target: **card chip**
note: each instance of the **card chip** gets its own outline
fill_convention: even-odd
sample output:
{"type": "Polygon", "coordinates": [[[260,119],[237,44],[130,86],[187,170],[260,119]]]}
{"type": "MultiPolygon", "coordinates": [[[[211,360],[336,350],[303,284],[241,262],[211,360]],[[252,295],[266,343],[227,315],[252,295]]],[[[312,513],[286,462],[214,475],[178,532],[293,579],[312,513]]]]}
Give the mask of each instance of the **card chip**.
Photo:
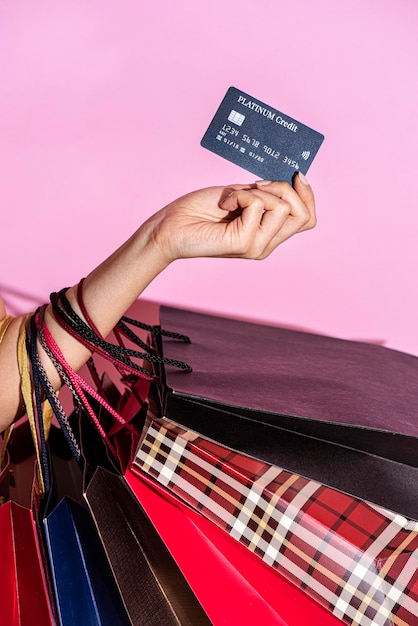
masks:
{"type": "Polygon", "coordinates": [[[241,114],[234,110],[232,110],[229,115],[228,117],[228,121],[232,121],[230,122],[237,124],[235,125],[241,126],[243,123],[245,119],[245,115],[241,114]]]}

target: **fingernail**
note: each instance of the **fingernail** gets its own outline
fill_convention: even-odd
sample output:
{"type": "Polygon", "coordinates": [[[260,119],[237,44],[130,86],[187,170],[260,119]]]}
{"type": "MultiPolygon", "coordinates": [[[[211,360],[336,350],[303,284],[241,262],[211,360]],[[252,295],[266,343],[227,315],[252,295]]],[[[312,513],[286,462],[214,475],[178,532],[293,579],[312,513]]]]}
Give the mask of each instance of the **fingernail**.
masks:
{"type": "Polygon", "coordinates": [[[228,198],[234,194],[235,190],[233,190],[227,194],[220,202],[219,204],[222,205],[228,198]]]}
{"type": "Polygon", "coordinates": [[[305,185],[309,185],[309,183],[307,179],[302,172],[299,172],[298,174],[300,182],[305,185]]]}
{"type": "Polygon", "coordinates": [[[255,181],[255,184],[263,186],[261,185],[267,185],[271,184],[272,181],[268,180],[259,180],[255,181]]]}

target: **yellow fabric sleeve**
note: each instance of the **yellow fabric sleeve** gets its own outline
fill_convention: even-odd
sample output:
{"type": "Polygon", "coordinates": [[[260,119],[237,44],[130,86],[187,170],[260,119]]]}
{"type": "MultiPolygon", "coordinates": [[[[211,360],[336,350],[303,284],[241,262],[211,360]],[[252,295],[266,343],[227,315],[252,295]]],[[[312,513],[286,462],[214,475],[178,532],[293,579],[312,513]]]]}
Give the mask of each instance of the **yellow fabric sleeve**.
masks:
{"type": "MultiPolygon", "coordinates": [[[[17,346],[17,356],[20,378],[20,386],[25,408],[29,423],[35,450],[37,465],[37,475],[39,490],[42,495],[44,492],[44,483],[41,470],[40,455],[35,416],[36,415],[33,384],[31,373],[31,368],[26,346],[26,325],[32,313],[23,316],[19,331],[17,346]]],[[[52,420],[53,412],[49,402],[45,400],[43,414],[43,419],[45,438],[48,438],[52,420]]],[[[3,434],[3,440],[0,452],[0,469],[4,464],[7,445],[13,428],[12,424],[3,434]]],[[[0,322],[0,344],[14,317],[7,314],[0,322]]]]}
{"type": "MultiPolygon", "coordinates": [[[[37,461],[37,472],[39,491],[43,494],[45,490],[41,469],[41,463],[35,416],[34,392],[30,364],[26,348],[26,324],[32,313],[25,316],[20,327],[17,348],[17,354],[19,369],[21,380],[21,390],[30,427],[37,461]]],[[[44,402],[43,420],[45,436],[47,438],[49,434],[53,413],[50,405],[48,401],[44,402]]]]}

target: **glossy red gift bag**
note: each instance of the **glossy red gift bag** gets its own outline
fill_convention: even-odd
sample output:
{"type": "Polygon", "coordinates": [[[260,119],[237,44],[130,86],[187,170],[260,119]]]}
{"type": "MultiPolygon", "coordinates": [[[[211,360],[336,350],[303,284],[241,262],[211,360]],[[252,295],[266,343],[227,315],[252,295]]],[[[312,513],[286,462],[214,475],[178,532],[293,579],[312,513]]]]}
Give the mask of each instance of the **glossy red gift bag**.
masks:
{"type": "Polygon", "coordinates": [[[308,624],[315,626],[341,626],[341,622],[276,572],[267,567],[261,560],[204,517],[183,503],[171,493],[139,470],[134,467],[126,472],[125,479],[149,516],[214,625],[241,626],[253,626],[257,624],[267,624],[273,626],[304,626],[308,624]]]}
{"type": "Polygon", "coordinates": [[[1,568],[0,583],[0,623],[9,626],[32,626],[36,624],[48,626],[55,623],[53,608],[51,604],[43,562],[42,553],[43,547],[39,540],[37,528],[37,515],[38,503],[34,477],[35,458],[27,422],[22,422],[14,427],[0,476],[0,487],[3,502],[0,506],[1,568]]]}

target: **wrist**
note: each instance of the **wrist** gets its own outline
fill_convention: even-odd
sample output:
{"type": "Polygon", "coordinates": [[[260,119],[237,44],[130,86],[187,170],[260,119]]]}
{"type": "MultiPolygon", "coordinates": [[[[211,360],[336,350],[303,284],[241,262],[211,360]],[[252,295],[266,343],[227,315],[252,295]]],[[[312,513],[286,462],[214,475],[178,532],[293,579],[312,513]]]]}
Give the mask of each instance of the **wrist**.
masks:
{"type": "Polygon", "coordinates": [[[136,232],[134,236],[136,238],[138,247],[138,253],[147,257],[150,267],[155,268],[156,275],[181,256],[175,243],[178,239],[178,235],[175,220],[171,219],[172,208],[175,203],[172,203],[149,218],[136,232]]]}
{"type": "Polygon", "coordinates": [[[134,253],[137,261],[146,274],[150,276],[149,282],[151,282],[156,276],[167,268],[174,259],[170,257],[169,246],[159,228],[151,222],[155,221],[152,218],[146,222],[133,234],[133,241],[134,253]]]}

